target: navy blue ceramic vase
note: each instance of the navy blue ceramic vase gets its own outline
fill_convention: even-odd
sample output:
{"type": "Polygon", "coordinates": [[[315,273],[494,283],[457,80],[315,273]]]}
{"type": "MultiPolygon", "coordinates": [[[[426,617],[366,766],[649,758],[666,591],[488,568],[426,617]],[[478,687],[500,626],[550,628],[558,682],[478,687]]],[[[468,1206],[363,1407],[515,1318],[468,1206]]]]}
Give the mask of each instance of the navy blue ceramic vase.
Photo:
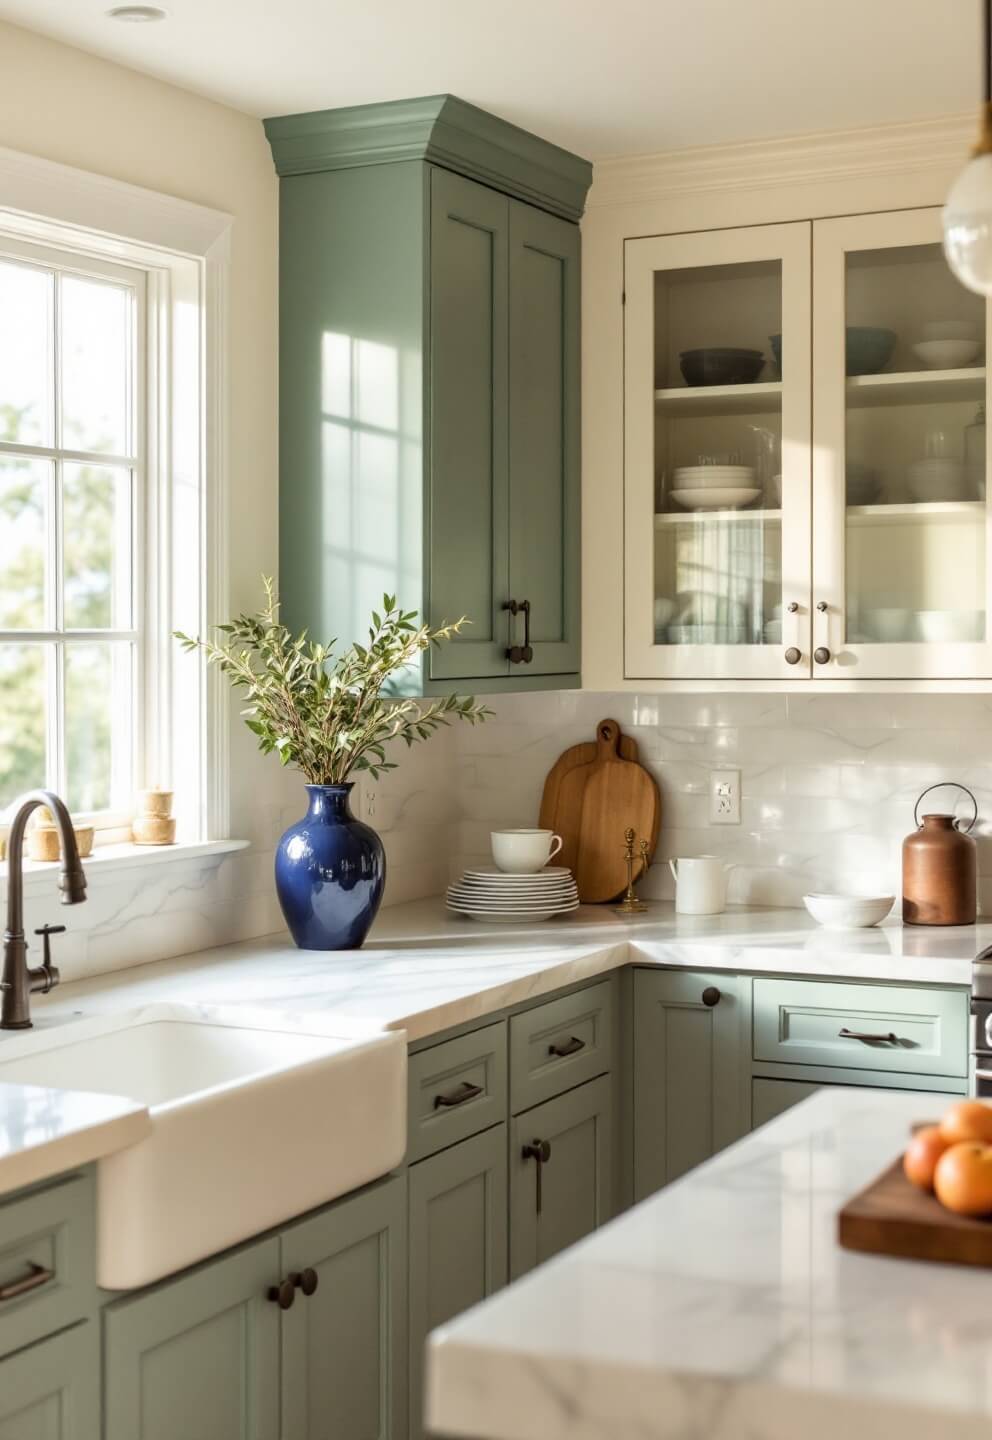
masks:
{"type": "Polygon", "coordinates": [[[307,814],[282,835],[275,853],[275,882],[280,905],[296,946],[310,950],[360,948],[372,924],[382,899],[386,872],[384,848],[377,833],[354,817],[348,805],[352,784],[306,786],[310,804],[307,814]]]}

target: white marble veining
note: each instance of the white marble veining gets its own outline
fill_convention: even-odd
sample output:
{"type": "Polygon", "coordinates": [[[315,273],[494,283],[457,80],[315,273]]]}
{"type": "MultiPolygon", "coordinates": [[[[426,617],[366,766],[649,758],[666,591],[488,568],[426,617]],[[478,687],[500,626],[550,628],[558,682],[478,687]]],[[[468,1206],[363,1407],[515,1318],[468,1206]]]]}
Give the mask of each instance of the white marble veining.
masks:
{"type": "MultiPolygon", "coordinates": [[[[904,928],[896,919],[876,928],[843,934],[821,930],[803,910],[736,908],[714,917],[677,916],[670,902],[653,903],[645,915],[625,918],[609,907],[583,907],[571,916],[527,928],[483,925],[448,914],[439,898],[383,910],[364,949],[331,953],[300,951],[281,935],[224,946],[69,983],[33,1001],[35,1032],[0,1035],[0,1063],[51,1045],[51,1028],[73,1026],[73,1034],[99,1033],[152,1006],[192,1007],[199,1018],[345,1037],[401,1030],[411,1042],[629,964],[968,986],[974,954],[992,941],[992,922],[947,930],[904,928]]],[[[5,1162],[17,1147],[13,1142],[0,1155],[0,1193],[24,1182],[5,1162]]],[[[7,1110],[0,1090],[0,1125],[7,1110]]],[[[7,1105],[24,1108],[7,1092],[7,1105]]]]}
{"type": "Polygon", "coordinates": [[[432,1432],[482,1440],[791,1440],[879,1440],[985,1440],[992,1427],[992,1328],[986,1272],[846,1253],[835,1243],[836,1211],[903,1149],[909,1124],[940,1110],[947,1098],[840,1090],[822,1092],[743,1140],[519,1282],[434,1333],[430,1343],[428,1415],[432,1432]]]}

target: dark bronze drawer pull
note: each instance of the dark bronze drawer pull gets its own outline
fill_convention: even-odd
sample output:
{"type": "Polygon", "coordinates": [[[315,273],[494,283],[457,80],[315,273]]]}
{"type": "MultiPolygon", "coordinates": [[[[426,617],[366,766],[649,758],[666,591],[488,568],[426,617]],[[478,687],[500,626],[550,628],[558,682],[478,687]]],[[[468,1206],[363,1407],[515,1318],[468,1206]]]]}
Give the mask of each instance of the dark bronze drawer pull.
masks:
{"type": "Polygon", "coordinates": [[[531,605],[529,600],[518,601],[511,599],[503,605],[503,609],[509,611],[510,615],[515,617],[518,613],[524,615],[524,643],[522,647],[516,644],[508,646],[505,653],[510,662],[516,664],[530,664],[533,658],[533,651],[530,641],[530,627],[531,605]]]}
{"type": "Polygon", "coordinates": [[[55,1278],[55,1271],[29,1261],[29,1273],[18,1280],[0,1286],[0,1302],[16,1298],[39,1288],[55,1278]]]}
{"type": "Polygon", "coordinates": [[[272,1302],[277,1303],[281,1310],[288,1310],[294,1303],[296,1290],[292,1279],[288,1278],[280,1282],[278,1286],[271,1286],[267,1292],[267,1299],[272,1302]]]}
{"type": "Polygon", "coordinates": [[[894,1033],[890,1032],[886,1034],[854,1032],[844,1027],[838,1033],[839,1038],[853,1039],[868,1044],[878,1044],[885,1043],[894,1045],[899,1044],[899,1039],[894,1033]]]}
{"type": "Polygon", "coordinates": [[[566,1041],[559,1044],[553,1044],[549,1046],[549,1055],[562,1058],[573,1055],[585,1048],[585,1041],[578,1037],[572,1036],[566,1041]]]}
{"type": "Polygon", "coordinates": [[[542,1177],[544,1164],[548,1163],[551,1157],[551,1145],[549,1141],[536,1138],[531,1142],[522,1146],[522,1159],[527,1160],[532,1159],[536,1161],[536,1187],[535,1204],[536,1214],[541,1215],[543,1199],[542,1192],[542,1177]]]}
{"type": "Polygon", "coordinates": [[[434,1109],[456,1107],[476,1098],[483,1093],[483,1087],[466,1081],[457,1090],[444,1094],[437,1094],[434,1099],[434,1109]]]}
{"type": "Polygon", "coordinates": [[[319,1282],[319,1276],[313,1268],[307,1267],[303,1271],[292,1273],[289,1278],[295,1288],[300,1289],[305,1297],[310,1297],[316,1292],[319,1282]]]}

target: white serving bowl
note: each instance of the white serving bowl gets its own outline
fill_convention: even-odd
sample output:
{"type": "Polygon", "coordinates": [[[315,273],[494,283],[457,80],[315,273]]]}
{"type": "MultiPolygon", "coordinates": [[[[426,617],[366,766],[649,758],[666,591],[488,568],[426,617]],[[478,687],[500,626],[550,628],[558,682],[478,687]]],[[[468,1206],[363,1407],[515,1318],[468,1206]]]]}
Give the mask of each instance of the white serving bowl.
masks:
{"type": "Polygon", "coordinates": [[[915,500],[926,503],[963,500],[967,498],[967,476],[962,461],[951,458],[935,458],[916,461],[908,466],[906,474],[909,491],[915,500]]]}
{"type": "Polygon", "coordinates": [[[962,610],[932,610],[916,612],[915,621],[917,632],[921,641],[933,643],[975,642],[982,638],[984,615],[982,611],[962,610]]]}
{"type": "Polygon", "coordinates": [[[978,337],[978,328],[972,321],[956,320],[928,321],[921,328],[923,342],[952,340],[969,341],[976,341],[978,337]]]}
{"type": "Polygon", "coordinates": [[[969,365],[974,361],[978,353],[979,345],[977,340],[960,339],[924,340],[912,346],[913,354],[929,369],[953,369],[969,365]]]}
{"type": "Polygon", "coordinates": [[[902,643],[912,639],[913,618],[911,613],[907,608],[881,607],[868,612],[865,618],[874,638],[884,643],[902,643]]]}
{"type": "Polygon", "coordinates": [[[895,901],[895,896],[884,896],[862,897],[813,893],[803,896],[804,903],[811,916],[827,929],[838,930],[857,928],[867,928],[878,924],[890,913],[895,901]]]}

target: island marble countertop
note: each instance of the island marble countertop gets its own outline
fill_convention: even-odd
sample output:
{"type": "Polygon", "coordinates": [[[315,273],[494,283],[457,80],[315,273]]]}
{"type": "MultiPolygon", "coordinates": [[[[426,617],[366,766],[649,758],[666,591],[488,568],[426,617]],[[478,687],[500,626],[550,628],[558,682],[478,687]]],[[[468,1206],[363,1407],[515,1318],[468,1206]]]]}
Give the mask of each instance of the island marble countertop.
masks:
{"type": "Polygon", "coordinates": [[[912,1122],[939,1112],[947,1097],[834,1090],[821,1092],[728,1149],[513,1285],[434,1333],[430,1341],[428,1411],[431,1432],[482,1440],[745,1440],[879,1440],[986,1440],[992,1430],[992,1326],[988,1274],[980,1270],[859,1255],[841,1250],[836,1241],[836,1211],[897,1157],[912,1122]]]}
{"type": "MultiPolygon", "coordinates": [[[[840,933],[821,930],[803,910],[735,907],[713,918],[678,916],[670,903],[653,903],[643,915],[625,918],[610,907],[584,906],[567,918],[525,928],[481,924],[452,915],[437,898],[394,907],[381,914],[365,947],[359,951],[313,952],[297,950],[285,934],[231,945],[72,982],[32,1001],[35,1032],[0,1035],[0,1059],[10,1059],[35,1046],[39,1031],[169,1003],[252,1015],[252,1023],[282,1027],[306,1022],[343,1038],[400,1029],[414,1042],[630,963],[711,970],[812,974],[859,980],[888,980],[968,986],[974,954],[992,941],[992,923],[946,930],[905,928],[895,920],[873,929],[840,933]]],[[[0,1087],[0,1193],[93,1159],[140,1138],[149,1122],[141,1105],[67,1091],[47,1091],[44,1103],[18,1086],[0,1087]],[[24,1129],[23,1116],[45,1108],[52,1144],[38,1125],[24,1129]],[[65,1135],[61,1125],[77,1138],[74,1148],[59,1149],[65,1135]],[[122,1114],[114,1121],[106,1108],[116,1105],[122,1114]]]]}

